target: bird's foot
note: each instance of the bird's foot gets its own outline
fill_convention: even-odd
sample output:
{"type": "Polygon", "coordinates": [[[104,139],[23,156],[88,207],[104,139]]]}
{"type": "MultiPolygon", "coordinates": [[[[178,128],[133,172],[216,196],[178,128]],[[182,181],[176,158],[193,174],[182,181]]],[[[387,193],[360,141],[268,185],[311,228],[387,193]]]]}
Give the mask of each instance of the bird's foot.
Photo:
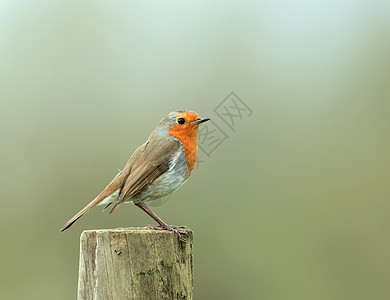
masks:
{"type": "Polygon", "coordinates": [[[144,226],[146,227],[153,230],[164,230],[171,231],[180,236],[182,234],[187,235],[185,234],[189,234],[188,233],[184,231],[179,230],[188,228],[184,226],[177,226],[165,224],[164,225],[160,225],[156,226],[150,225],[144,226]]]}

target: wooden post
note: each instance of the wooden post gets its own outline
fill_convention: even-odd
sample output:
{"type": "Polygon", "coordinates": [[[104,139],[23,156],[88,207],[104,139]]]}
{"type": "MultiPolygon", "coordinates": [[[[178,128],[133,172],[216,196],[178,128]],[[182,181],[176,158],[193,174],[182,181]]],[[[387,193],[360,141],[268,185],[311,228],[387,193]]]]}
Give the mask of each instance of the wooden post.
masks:
{"type": "Polygon", "coordinates": [[[172,232],[152,230],[145,228],[117,228],[119,229],[87,230],[82,233],[80,243],[80,256],[78,290],[78,300],[89,300],[160,299],[184,299],[189,300],[193,298],[193,232],[189,229],[184,229],[189,234],[178,236],[172,232]]]}

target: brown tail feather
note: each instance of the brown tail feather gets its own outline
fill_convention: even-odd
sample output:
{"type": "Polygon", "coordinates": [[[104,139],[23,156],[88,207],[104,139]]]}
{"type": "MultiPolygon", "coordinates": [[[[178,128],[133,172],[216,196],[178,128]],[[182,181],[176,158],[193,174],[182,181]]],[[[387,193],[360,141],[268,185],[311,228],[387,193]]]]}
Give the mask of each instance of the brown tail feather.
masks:
{"type": "Polygon", "coordinates": [[[65,231],[67,229],[75,222],[84,214],[92,208],[98,204],[107,197],[115,192],[123,186],[124,180],[123,176],[117,176],[119,177],[114,178],[106,188],[92,201],[80,211],[75,215],[61,228],[61,232],[65,231]]]}
{"type": "Polygon", "coordinates": [[[84,214],[88,211],[95,206],[105,198],[105,197],[100,196],[102,195],[104,191],[100,194],[91,202],[74,216],[64,225],[61,229],[62,232],[67,229],[84,214]]]}

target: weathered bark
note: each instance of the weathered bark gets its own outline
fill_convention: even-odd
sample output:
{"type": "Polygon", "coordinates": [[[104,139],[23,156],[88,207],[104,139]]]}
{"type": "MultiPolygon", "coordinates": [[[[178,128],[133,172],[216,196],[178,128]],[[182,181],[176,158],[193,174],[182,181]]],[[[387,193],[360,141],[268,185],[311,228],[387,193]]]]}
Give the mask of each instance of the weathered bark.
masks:
{"type": "Polygon", "coordinates": [[[143,228],[120,228],[119,229],[87,230],[81,234],[78,294],[78,300],[93,300],[153,299],[192,299],[193,295],[193,232],[186,228],[187,235],[178,236],[172,232],[164,231],[159,231],[143,228]]]}

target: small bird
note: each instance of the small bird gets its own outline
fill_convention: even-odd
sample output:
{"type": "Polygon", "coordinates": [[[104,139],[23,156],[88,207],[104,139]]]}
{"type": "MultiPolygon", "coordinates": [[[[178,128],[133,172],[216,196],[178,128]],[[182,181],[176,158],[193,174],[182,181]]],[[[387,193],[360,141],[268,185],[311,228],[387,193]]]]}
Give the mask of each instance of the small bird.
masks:
{"type": "Polygon", "coordinates": [[[160,226],[150,226],[154,229],[159,230],[168,230],[180,234],[179,227],[168,225],[151,210],[145,203],[149,201],[159,199],[170,194],[184,184],[190,175],[195,165],[197,158],[197,140],[199,125],[211,119],[209,118],[201,118],[197,113],[190,111],[174,111],[164,117],[150,135],[147,141],[137,149],[130,158],[124,168],[107,186],[100,194],[67,222],[61,229],[62,232],[68,228],[84,214],[96,205],[106,205],[104,210],[114,203],[110,213],[114,211],[122,204],[128,202],[132,202],[155,220],[160,226]]]}

